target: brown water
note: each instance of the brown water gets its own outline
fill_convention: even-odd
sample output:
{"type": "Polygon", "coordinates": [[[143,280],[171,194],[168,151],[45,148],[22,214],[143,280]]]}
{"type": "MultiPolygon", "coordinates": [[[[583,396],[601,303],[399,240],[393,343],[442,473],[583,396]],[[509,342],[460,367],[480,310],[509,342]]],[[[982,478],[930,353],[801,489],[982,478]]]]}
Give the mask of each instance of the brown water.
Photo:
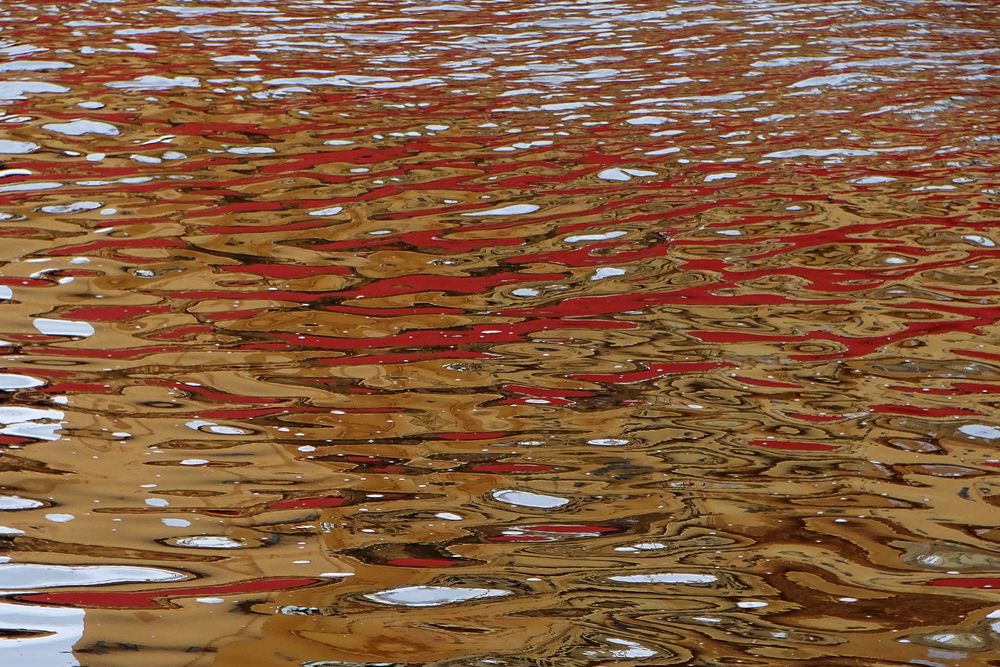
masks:
{"type": "Polygon", "coordinates": [[[0,339],[5,341],[0,414],[0,665],[7,667],[657,666],[666,665],[1000,665],[1000,485],[1000,273],[997,170],[998,4],[991,2],[822,1],[320,1],[98,0],[44,3],[0,1],[0,36],[0,339]]]}

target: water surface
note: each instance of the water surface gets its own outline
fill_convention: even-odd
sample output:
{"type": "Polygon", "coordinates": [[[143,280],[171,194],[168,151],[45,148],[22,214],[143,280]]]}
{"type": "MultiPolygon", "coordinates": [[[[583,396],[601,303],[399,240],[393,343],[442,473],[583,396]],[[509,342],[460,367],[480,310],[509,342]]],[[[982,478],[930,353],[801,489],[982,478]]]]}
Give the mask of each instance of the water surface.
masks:
{"type": "Polygon", "coordinates": [[[998,7],[994,2],[722,0],[711,2],[464,0],[321,1],[97,0],[0,3],[0,343],[4,352],[0,394],[0,663],[9,667],[658,666],[672,665],[995,666],[1000,637],[1000,487],[997,120],[998,7]]]}

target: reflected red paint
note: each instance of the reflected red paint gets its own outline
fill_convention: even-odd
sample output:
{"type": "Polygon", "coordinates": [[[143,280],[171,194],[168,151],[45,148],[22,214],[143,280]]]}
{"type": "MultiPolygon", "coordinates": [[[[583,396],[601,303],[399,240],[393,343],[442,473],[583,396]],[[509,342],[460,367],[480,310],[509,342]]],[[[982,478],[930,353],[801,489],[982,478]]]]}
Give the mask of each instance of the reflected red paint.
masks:
{"type": "Polygon", "coordinates": [[[733,375],[733,379],[746,384],[769,388],[785,388],[798,390],[802,389],[802,385],[791,383],[782,382],[749,377],[740,375],[733,375]]]}
{"type": "Polygon", "coordinates": [[[370,472],[389,474],[404,474],[411,473],[414,471],[409,468],[401,466],[382,466],[384,467],[372,468],[370,472]]]}
{"type": "Polygon", "coordinates": [[[953,391],[958,394],[986,393],[991,394],[1000,394],[1000,385],[994,384],[958,382],[953,384],[953,391]]]}
{"type": "MultiPolygon", "coordinates": [[[[691,331],[691,335],[707,343],[802,343],[808,341],[825,341],[836,342],[845,348],[843,352],[808,354],[794,354],[789,357],[797,361],[838,359],[848,357],[858,357],[873,353],[892,343],[924,336],[949,332],[964,332],[975,334],[978,328],[990,324],[995,320],[995,316],[980,309],[965,309],[966,320],[960,321],[922,322],[908,322],[900,332],[887,335],[864,338],[839,335],[821,331],[815,331],[799,336],[784,336],[726,331],[691,331]]],[[[936,304],[909,305],[931,311],[937,308],[936,304]]]]}
{"type": "MultiPolygon", "coordinates": [[[[838,494],[895,497],[902,484],[918,485],[929,506],[959,488],[928,466],[959,457],[969,475],[1000,467],[989,441],[954,434],[973,417],[991,423],[998,353],[984,350],[997,322],[996,245],[961,237],[971,231],[996,240],[995,152],[990,3],[788,2],[478,3],[466,14],[424,3],[224,3],[14,3],[3,33],[12,59],[25,44],[73,66],[15,77],[72,86],[71,93],[3,100],[12,137],[39,136],[37,152],[3,156],[2,183],[62,182],[57,189],[1,193],[0,235],[14,251],[0,283],[14,288],[5,351],[22,374],[46,378],[49,385],[0,393],[11,404],[65,410],[60,442],[0,435],[18,489],[80,512],[68,530],[98,519],[91,546],[7,536],[21,551],[68,563],[121,562],[126,549],[161,549],[174,534],[165,513],[262,536],[254,549],[169,553],[204,565],[205,580],[19,594],[18,600],[40,604],[153,609],[185,596],[266,594],[322,584],[318,578],[286,576],[301,547],[353,559],[363,591],[282,596],[279,605],[334,604],[362,634],[406,621],[443,634],[435,646],[352,637],[324,647],[300,631],[336,629],[332,619],[283,617],[255,625],[243,605],[192,606],[183,646],[159,633],[139,662],[223,637],[263,660],[380,664],[400,660],[470,664],[500,652],[524,660],[614,660],[607,637],[645,636],[660,653],[650,660],[728,661],[750,645],[761,663],[790,661],[803,626],[825,639],[802,649],[817,661],[893,659],[886,642],[855,641],[843,628],[866,624],[864,605],[842,606],[842,627],[818,617],[810,585],[771,588],[775,547],[794,571],[836,561],[876,594],[899,595],[898,567],[870,559],[867,542],[934,535],[956,523],[946,510],[923,512],[900,499],[878,507],[879,531],[852,530],[854,546],[834,542],[824,522],[787,530],[838,494]],[[669,589],[627,596],[605,579],[612,572],[679,565],[719,568],[742,594],[775,597],[802,613],[702,633],[658,602],[669,589]],[[430,622],[439,611],[358,607],[355,596],[390,585],[481,582],[534,569],[564,570],[571,576],[518,598],[539,615],[520,634],[508,620],[449,626],[430,622]],[[571,492],[574,505],[556,513],[483,504],[488,488],[571,492]],[[276,88],[279,77],[346,74],[437,78],[431,85],[368,85],[361,79],[276,88]],[[867,449],[894,446],[891,435],[939,439],[945,450],[932,455],[894,450],[885,468],[869,465],[867,449]],[[32,334],[31,317],[71,318],[97,324],[95,336],[82,339],[32,334]],[[42,123],[83,118],[118,124],[120,135],[55,136],[42,123]],[[199,86],[146,90],[107,86],[150,74],[197,77],[199,86]],[[170,506],[144,507],[134,472],[153,475],[170,506]],[[247,437],[184,430],[192,418],[231,420],[247,437]],[[44,207],[85,197],[117,210],[55,214],[44,207]],[[628,540],[675,540],[659,553],[611,550],[628,540]],[[852,149],[841,155],[776,158],[769,152],[810,148],[852,149]],[[844,70],[856,80],[804,89],[796,83],[844,70]],[[104,533],[107,519],[126,514],[147,528],[104,533]],[[524,215],[481,215],[494,207],[530,202],[539,208],[524,215]],[[648,175],[611,183],[602,170],[627,165],[648,175]],[[447,558],[454,545],[474,545],[483,561],[447,558]],[[633,113],[662,113],[662,127],[632,126],[633,113]],[[574,585],[594,615],[571,620],[574,585]],[[462,511],[462,521],[426,528],[435,512],[462,511]],[[180,467],[186,449],[211,460],[208,467],[180,467]],[[584,444],[597,436],[629,436],[616,448],[584,444]],[[377,568],[459,568],[476,570],[408,573],[377,568]],[[212,56],[252,54],[260,59],[234,64],[212,56]],[[108,105],[99,111],[76,105],[92,96],[108,105]],[[122,476],[105,467],[112,454],[125,464],[122,476]],[[109,435],[126,425],[135,436],[126,443],[109,435]],[[299,524],[336,518],[337,530],[299,524]],[[858,177],[877,175],[899,179],[879,186],[858,177]],[[230,149],[265,145],[268,151],[239,155],[230,149]],[[70,395],[67,408],[51,406],[54,393],[70,395]],[[762,69],[758,57],[794,61],[762,69]],[[251,572],[278,576],[232,583],[251,572]],[[540,644],[534,626],[555,628],[540,644]]],[[[969,609],[998,578],[951,576],[926,582],[948,610],[969,609]]],[[[80,656],[120,650],[123,614],[90,614],[80,656]]],[[[964,493],[954,547],[984,550],[992,528],[964,493]]],[[[722,599],[709,588],[677,604],[708,609],[722,599]]],[[[888,633],[915,621],[879,618],[888,633]]]]}
{"type": "Polygon", "coordinates": [[[778,440],[762,440],[752,440],[749,444],[756,446],[772,449],[776,449],[792,451],[827,451],[836,449],[837,445],[828,445],[820,443],[801,442],[778,440]]]}
{"type": "Polygon", "coordinates": [[[234,395],[211,389],[204,386],[197,386],[180,382],[176,382],[165,380],[151,380],[148,384],[155,386],[160,386],[174,388],[196,395],[207,401],[224,402],[232,402],[246,404],[270,404],[284,402],[279,398],[274,398],[234,395]]]}

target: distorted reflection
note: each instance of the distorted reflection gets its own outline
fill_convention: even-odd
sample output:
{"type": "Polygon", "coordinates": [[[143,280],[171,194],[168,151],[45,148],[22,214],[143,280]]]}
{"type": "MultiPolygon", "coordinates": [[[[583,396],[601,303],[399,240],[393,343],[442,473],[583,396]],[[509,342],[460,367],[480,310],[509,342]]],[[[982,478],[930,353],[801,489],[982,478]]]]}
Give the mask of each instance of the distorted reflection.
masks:
{"type": "Polygon", "coordinates": [[[997,471],[1000,464],[996,86],[1000,6],[996,2],[731,0],[235,0],[9,2],[0,16],[0,265],[0,665],[14,667],[650,666],[791,665],[992,666],[1000,641],[997,471]]]}

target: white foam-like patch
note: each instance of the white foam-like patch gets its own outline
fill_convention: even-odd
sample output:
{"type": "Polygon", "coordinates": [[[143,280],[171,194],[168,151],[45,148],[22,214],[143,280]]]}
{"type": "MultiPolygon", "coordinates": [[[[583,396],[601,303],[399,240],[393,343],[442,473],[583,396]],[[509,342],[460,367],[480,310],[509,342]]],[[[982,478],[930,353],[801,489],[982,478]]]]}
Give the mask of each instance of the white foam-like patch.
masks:
{"type": "Polygon", "coordinates": [[[971,235],[963,235],[962,239],[971,243],[984,247],[996,247],[996,243],[991,238],[981,235],[969,234],[971,235]]]}
{"type": "Polygon", "coordinates": [[[591,281],[597,281],[612,277],[621,276],[626,274],[625,270],[613,267],[601,267],[594,272],[590,278],[591,281]]]}
{"type": "Polygon", "coordinates": [[[961,425],[958,430],[962,433],[971,437],[986,439],[1000,439],[1000,428],[982,424],[961,425]]]}
{"type": "Polygon", "coordinates": [[[777,151],[764,155],[765,158],[786,158],[809,157],[850,156],[855,157],[876,155],[874,151],[862,149],[789,149],[791,150],[777,151]]]}
{"type": "Polygon", "coordinates": [[[560,497],[510,489],[504,489],[495,491],[491,494],[494,499],[512,505],[523,507],[529,507],[539,509],[551,509],[563,506],[569,503],[568,499],[560,497]]]}
{"type": "Polygon", "coordinates": [[[736,603],[737,608],[746,609],[762,608],[768,606],[768,602],[758,601],[751,601],[740,601],[736,603]]]}
{"type": "Polygon", "coordinates": [[[0,83],[0,100],[17,100],[26,99],[25,95],[33,93],[62,93],[69,92],[70,88],[63,86],[44,82],[34,81],[6,81],[0,83]]]}
{"type": "Polygon", "coordinates": [[[210,463],[210,461],[203,459],[194,458],[190,458],[179,461],[181,465],[190,466],[201,466],[206,465],[210,463]]]}
{"type": "Polygon", "coordinates": [[[635,177],[657,176],[656,172],[646,170],[626,168],[609,168],[598,173],[598,177],[604,180],[617,181],[628,181],[635,177]]]}
{"type": "Polygon", "coordinates": [[[339,214],[343,211],[343,208],[339,206],[335,206],[333,207],[327,208],[309,212],[309,216],[327,216],[339,214]]]}
{"type": "Polygon", "coordinates": [[[539,210],[539,206],[531,204],[517,204],[486,210],[461,214],[465,216],[489,216],[518,215],[532,213],[539,210]]]}
{"type": "Polygon", "coordinates": [[[178,538],[174,542],[179,546],[195,548],[224,549],[232,549],[242,547],[246,545],[241,541],[221,536],[193,536],[189,537],[178,538]]]}
{"type": "Polygon", "coordinates": [[[42,502],[37,500],[15,496],[0,496],[0,511],[16,511],[34,509],[45,506],[42,502]]]}
{"type": "Polygon", "coordinates": [[[833,75],[814,77],[796,82],[789,85],[790,88],[808,88],[831,87],[838,87],[850,85],[854,83],[868,83],[880,81],[892,81],[890,78],[854,72],[833,75]]]}
{"type": "Polygon", "coordinates": [[[115,566],[96,565],[92,566],[68,566],[49,564],[19,563],[2,563],[0,567],[0,590],[17,590],[62,587],[67,586],[88,586],[126,583],[178,581],[186,577],[180,572],[149,567],[115,566]]]}
{"type": "Polygon", "coordinates": [[[670,154],[680,152],[681,149],[677,147],[668,147],[666,148],[652,151],[648,151],[645,153],[646,155],[655,156],[670,154]]]}
{"type": "Polygon", "coordinates": [[[458,12],[473,12],[477,9],[457,4],[438,4],[436,5],[421,5],[410,7],[404,7],[399,11],[404,12],[419,13],[426,12],[439,12],[443,11],[458,12]]]}
{"type": "Polygon", "coordinates": [[[512,592],[500,589],[447,587],[443,586],[411,586],[397,588],[366,595],[364,597],[380,604],[389,605],[398,605],[412,607],[430,607],[489,598],[508,596],[512,592]]]}
{"type": "Polygon", "coordinates": [[[244,62],[257,62],[261,59],[257,56],[252,54],[242,56],[236,55],[212,57],[212,61],[223,63],[244,62]]]}
{"type": "Polygon", "coordinates": [[[8,140],[0,139],[0,154],[24,154],[33,152],[39,149],[40,145],[30,142],[8,140]]]}
{"type": "Polygon", "coordinates": [[[19,192],[28,192],[61,188],[65,184],[58,182],[29,182],[27,183],[18,183],[2,186],[0,186],[0,193],[19,192]]]}
{"type": "Polygon", "coordinates": [[[44,409],[16,406],[2,406],[0,410],[0,425],[4,425],[0,430],[0,434],[49,441],[56,441],[61,437],[56,433],[64,424],[65,413],[57,410],[44,409]]]}
{"type": "Polygon", "coordinates": [[[42,207],[41,211],[46,213],[57,214],[69,214],[97,209],[103,206],[102,202],[92,201],[79,201],[63,205],[51,205],[42,207]]]}
{"type": "Polygon", "coordinates": [[[46,382],[40,379],[30,376],[18,374],[4,374],[0,373],[0,391],[12,391],[43,386],[46,382]]]}
{"type": "Polygon", "coordinates": [[[75,66],[69,63],[57,61],[33,61],[24,60],[20,61],[12,61],[0,64],[0,73],[18,71],[45,71],[63,69],[71,69],[75,66]]]}
{"type": "Polygon", "coordinates": [[[637,642],[619,638],[607,638],[608,643],[627,647],[623,649],[613,649],[610,654],[615,658],[633,660],[649,658],[657,655],[657,651],[644,646],[637,642]]]}
{"type": "Polygon", "coordinates": [[[589,444],[597,446],[618,446],[627,445],[629,441],[625,439],[615,438],[602,438],[598,439],[592,439],[587,441],[589,444]]]}
{"type": "Polygon", "coordinates": [[[737,178],[739,174],[732,172],[726,172],[722,173],[709,174],[704,178],[705,182],[712,182],[718,180],[737,178]]]}
{"type": "Polygon", "coordinates": [[[653,574],[622,575],[609,577],[609,580],[624,583],[659,583],[676,584],[703,585],[716,582],[718,579],[715,575],[683,573],[657,573],[653,574]]]}
{"type": "Polygon", "coordinates": [[[123,81],[107,83],[106,86],[111,88],[137,90],[166,90],[171,88],[182,87],[195,88],[200,87],[200,80],[196,77],[187,76],[167,77],[156,75],[145,75],[137,78],[131,81],[123,81]]]}
{"type": "Polygon", "coordinates": [[[618,230],[600,234],[591,234],[573,235],[566,237],[565,242],[569,243],[573,243],[589,241],[602,241],[622,237],[628,233],[624,231],[618,230]]]}
{"type": "Polygon", "coordinates": [[[241,155],[255,155],[272,154],[276,152],[275,148],[259,146],[246,146],[244,147],[237,147],[229,148],[227,152],[241,155]]]}
{"type": "Polygon", "coordinates": [[[796,117],[796,114],[770,114],[772,115],[763,116],[754,118],[754,121],[762,123],[771,122],[779,122],[784,120],[788,120],[796,117]]]}
{"type": "Polygon", "coordinates": [[[768,68],[792,66],[800,64],[835,60],[835,57],[786,57],[752,62],[750,67],[759,68],[768,68]]]}
{"type": "Polygon", "coordinates": [[[41,333],[46,335],[63,336],[74,336],[87,337],[95,334],[95,329],[90,323],[83,321],[62,320],[43,318],[37,318],[33,320],[33,326],[41,333]]]}
{"type": "Polygon", "coordinates": [[[27,636],[9,636],[4,639],[0,651],[5,657],[4,664],[44,667],[79,667],[80,663],[73,655],[74,646],[83,638],[85,610],[65,607],[0,603],[0,630],[27,631],[27,636]]]}
{"type": "Polygon", "coordinates": [[[221,425],[214,422],[201,420],[193,420],[186,423],[186,426],[192,429],[202,431],[207,431],[214,434],[223,435],[247,435],[249,431],[236,427],[221,425]]]}
{"type": "Polygon", "coordinates": [[[111,124],[97,121],[83,120],[77,120],[65,123],[51,123],[43,125],[43,129],[62,134],[72,136],[81,136],[87,134],[95,134],[107,136],[116,136],[120,134],[118,128],[111,124]]]}
{"type": "Polygon", "coordinates": [[[626,122],[631,125],[658,125],[670,122],[669,118],[658,116],[644,116],[628,119],[626,122]]]}
{"type": "Polygon", "coordinates": [[[379,89],[387,89],[400,88],[442,83],[441,79],[434,77],[425,77],[402,81],[396,81],[388,77],[379,76],[375,77],[362,75],[339,75],[330,77],[296,77],[275,79],[264,82],[268,85],[289,86],[332,86],[355,87],[367,87],[379,89]]]}

